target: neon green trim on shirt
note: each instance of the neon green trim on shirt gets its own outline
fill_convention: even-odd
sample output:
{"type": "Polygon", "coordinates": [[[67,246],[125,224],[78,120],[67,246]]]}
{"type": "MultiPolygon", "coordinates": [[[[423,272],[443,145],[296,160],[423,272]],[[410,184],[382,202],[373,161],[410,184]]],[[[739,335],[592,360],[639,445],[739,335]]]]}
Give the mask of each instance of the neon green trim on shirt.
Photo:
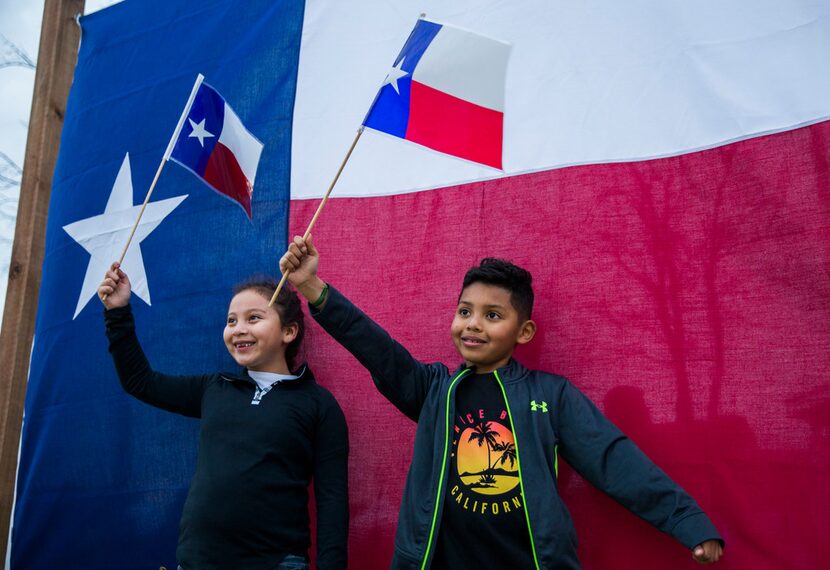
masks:
{"type": "Polygon", "coordinates": [[[554,451],[554,462],[555,476],[558,480],[558,450],[559,444],[555,444],[554,451]]]}
{"type": "Polygon", "coordinates": [[[529,512],[528,505],[523,485],[521,464],[518,441],[519,438],[515,428],[510,407],[503,384],[500,378],[497,369],[494,374],[502,393],[513,433],[514,442],[516,454],[517,467],[519,476],[519,481],[521,492],[524,502],[524,508],[533,557],[536,570],[540,568],[537,556],[529,518],[529,512]]]}
{"type": "Polygon", "coordinates": [[[463,375],[470,371],[470,369],[465,369],[454,378],[449,387],[447,394],[446,408],[444,448],[441,470],[438,485],[431,527],[423,561],[420,570],[424,570],[429,556],[431,546],[433,541],[438,512],[445,473],[449,443],[449,423],[450,411],[449,409],[450,397],[453,387],[463,375]]]}

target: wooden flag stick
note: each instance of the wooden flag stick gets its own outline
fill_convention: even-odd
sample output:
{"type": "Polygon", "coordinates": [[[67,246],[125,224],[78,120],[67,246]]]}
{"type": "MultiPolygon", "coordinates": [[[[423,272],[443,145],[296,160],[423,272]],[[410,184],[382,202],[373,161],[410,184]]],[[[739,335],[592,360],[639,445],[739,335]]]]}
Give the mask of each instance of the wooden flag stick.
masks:
{"type": "MultiPolygon", "coordinates": [[[[198,90],[204,79],[203,74],[198,74],[190,95],[172,136],[169,142],[147,194],[119,258],[118,265],[121,266],[148,203],[165,164],[168,161],[182,128],[185,120],[191,108],[198,90]]],[[[105,300],[109,295],[103,295],[101,300],[105,300]]]]}
{"type": "MultiPolygon", "coordinates": [[[[308,239],[313,227],[317,220],[329,196],[352,153],[364,129],[365,125],[372,110],[380,95],[380,88],[376,93],[375,98],[370,106],[364,119],[360,126],[352,143],[335,176],[311,220],[303,237],[303,240],[308,239]]],[[[289,271],[285,271],[269,303],[269,307],[273,306],[288,277],[289,271]]],[[[422,20],[426,17],[426,13],[421,13],[418,20],[422,20]]],[[[415,32],[414,27],[409,37],[410,39],[415,32]]]]}
{"type": "Polygon", "coordinates": [[[198,90],[204,79],[203,74],[198,74],[190,95],[174,132],[169,142],[147,194],[119,259],[119,267],[124,259],[144,212],[165,164],[168,161],[194,100],[198,90]]]}
{"type": "Polygon", "coordinates": [[[118,260],[119,266],[122,264],[135,233],[148,203],[166,160],[162,159],[141,208],[124,247],[118,260]]]}
{"type": "MultiPolygon", "coordinates": [[[[303,236],[303,240],[307,239],[311,233],[312,229],[316,222],[333,189],[341,174],[353,151],[365,127],[361,125],[356,134],[354,139],[343,160],[335,176],[311,220],[303,236]]],[[[274,304],[288,277],[289,271],[285,271],[268,305],[270,308],[274,304]]]]}

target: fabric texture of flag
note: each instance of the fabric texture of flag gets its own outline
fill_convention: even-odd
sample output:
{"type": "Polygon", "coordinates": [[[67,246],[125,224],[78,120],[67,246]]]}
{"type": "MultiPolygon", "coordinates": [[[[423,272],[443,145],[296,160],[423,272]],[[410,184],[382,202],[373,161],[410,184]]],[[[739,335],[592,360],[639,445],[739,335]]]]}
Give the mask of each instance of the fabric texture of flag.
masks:
{"type": "Polygon", "coordinates": [[[385,80],[364,122],[364,126],[455,156],[496,168],[502,167],[502,153],[505,77],[510,48],[508,44],[451,26],[419,19],[385,80]]]}
{"type": "Polygon", "coordinates": [[[251,219],[251,198],[263,144],[247,130],[237,115],[220,94],[210,85],[202,83],[199,87],[174,146],[170,158],[193,172],[214,190],[239,204],[251,219]]]}
{"type": "MultiPolygon", "coordinates": [[[[391,140],[385,133],[366,128],[313,232],[322,256],[319,274],[358,304],[419,359],[459,364],[448,333],[464,271],[485,256],[502,256],[528,268],[534,275],[536,338],[516,354],[525,365],[566,375],[706,510],[728,542],[719,570],[823,568],[830,553],[822,522],[830,504],[827,491],[830,346],[830,73],[830,6],[765,0],[609,3],[518,0],[508,3],[426,0],[417,6],[435,18],[512,44],[505,88],[503,174],[485,165],[391,140]]],[[[146,0],[120,4],[81,19],[84,37],[69,102],[50,206],[43,275],[22,439],[11,560],[12,570],[173,568],[177,525],[197,446],[195,422],[143,406],[122,393],[107,355],[100,309],[79,301],[91,255],[64,227],[88,244],[93,238],[72,223],[106,215],[106,233],[121,227],[108,216],[122,200],[128,152],[135,205],[141,201],[197,72],[204,73],[265,143],[253,201],[254,223],[228,224],[238,207],[208,191],[184,169],[165,169],[152,202],[174,199],[139,245],[153,307],[134,299],[140,337],[154,366],[167,372],[197,372],[231,367],[220,338],[231,284],[255,270],[274,271],[287,235],[303,234],[382,78],[417,16],[388,3],[317,0],[294,2],[209,0],[201,3],[146,0]]],[[[312,322],[303,343],[316,377],[338,398],[350,430],[350,568],[388,569],[415,426],[378,393],[365,369],[312,322]]],[[[563,462],[550,491],[561,493],[576,524],[584,570],[695,567],[687,551],[596,491],[563,462]]],[[[512,413],[533,413],[527,402],[512,413]]]]}
{"type": "MultiPolygon", "coordinates": [[[[122,267],[133,279],[132,304],[142,345],[154,367],[172,374],[238,370],[224,348],[221,335],[233,286],[256,272],[277,273],[278,250],[284,246],[287,226],[291,120],[303,6],[287,1],[249,1],[241,11],[238,2],[212,0],[189,9],[179,2],[121,3],[82,18],[83,38],[68,105],[50,203],[45,254],[22,437],[10,564],[15,569],[79,568],[118,569],[176,568],[175,551],[181,510],[195,464],[198,433],[197,421],[157,410],[126,396],[118,383],[104,337],[102,307],[94,293],[104,267],[118,258],[165,150],[198,73],[205,73],[265,143],[251,206],[257,215],[247,224],[236,203],[202,189],[203,183],[183,168],[165,167],[122,267]],[[186,48],[187,58],[169,58],[186,48]]],[[[206,119],[205,148],[220,139],[240,157],[235,141],[226,139],[230,113],[206,119]]],[[[253,178],[253,166],[239,160],[240,168],[253,178]]],[[[201,147],[195,136],[185,141],[201,147]]],[[[190,114],[198,124],[206,117],[190,114]]],[[[182,133],[190,135],[189,121],[182,133]]]]}

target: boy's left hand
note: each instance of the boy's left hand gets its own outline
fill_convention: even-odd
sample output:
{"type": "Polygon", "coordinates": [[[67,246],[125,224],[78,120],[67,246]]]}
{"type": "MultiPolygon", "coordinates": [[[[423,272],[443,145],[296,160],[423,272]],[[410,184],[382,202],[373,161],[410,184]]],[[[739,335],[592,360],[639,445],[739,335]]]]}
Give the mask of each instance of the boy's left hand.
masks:
{"type": "Polygon", "coordinates": [[[317,269],[320,256],[312,241],[311,235],[306,239],[296,235],[280,261],[280,269],[283,273],[288,272],[288,280],[306,300],[313,301],[318,299],[324,288],[324,282],[317,277],[317,269]]]}
{"type": "Polygon", "coordinates": [[[722,555],[723,549],[720,541],[712,539],[714,540],[708,540],[698,545],[693,548],[693,559],[700,564],[711,564],[717,562],[722,555]]]}

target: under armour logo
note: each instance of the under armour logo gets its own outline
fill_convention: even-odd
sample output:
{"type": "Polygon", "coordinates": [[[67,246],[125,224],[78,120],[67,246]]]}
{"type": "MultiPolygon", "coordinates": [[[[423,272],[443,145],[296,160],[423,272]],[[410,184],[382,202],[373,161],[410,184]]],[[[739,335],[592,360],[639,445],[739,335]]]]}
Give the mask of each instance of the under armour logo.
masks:
{"type": "Polygon", "coordinates": [[[541,403],[537,404],[535,400],[530,401],[530,407],[531,411],[536,411],[540,410],[544,413],[548,412],[547,402],[543,401],[541,403]]]}

